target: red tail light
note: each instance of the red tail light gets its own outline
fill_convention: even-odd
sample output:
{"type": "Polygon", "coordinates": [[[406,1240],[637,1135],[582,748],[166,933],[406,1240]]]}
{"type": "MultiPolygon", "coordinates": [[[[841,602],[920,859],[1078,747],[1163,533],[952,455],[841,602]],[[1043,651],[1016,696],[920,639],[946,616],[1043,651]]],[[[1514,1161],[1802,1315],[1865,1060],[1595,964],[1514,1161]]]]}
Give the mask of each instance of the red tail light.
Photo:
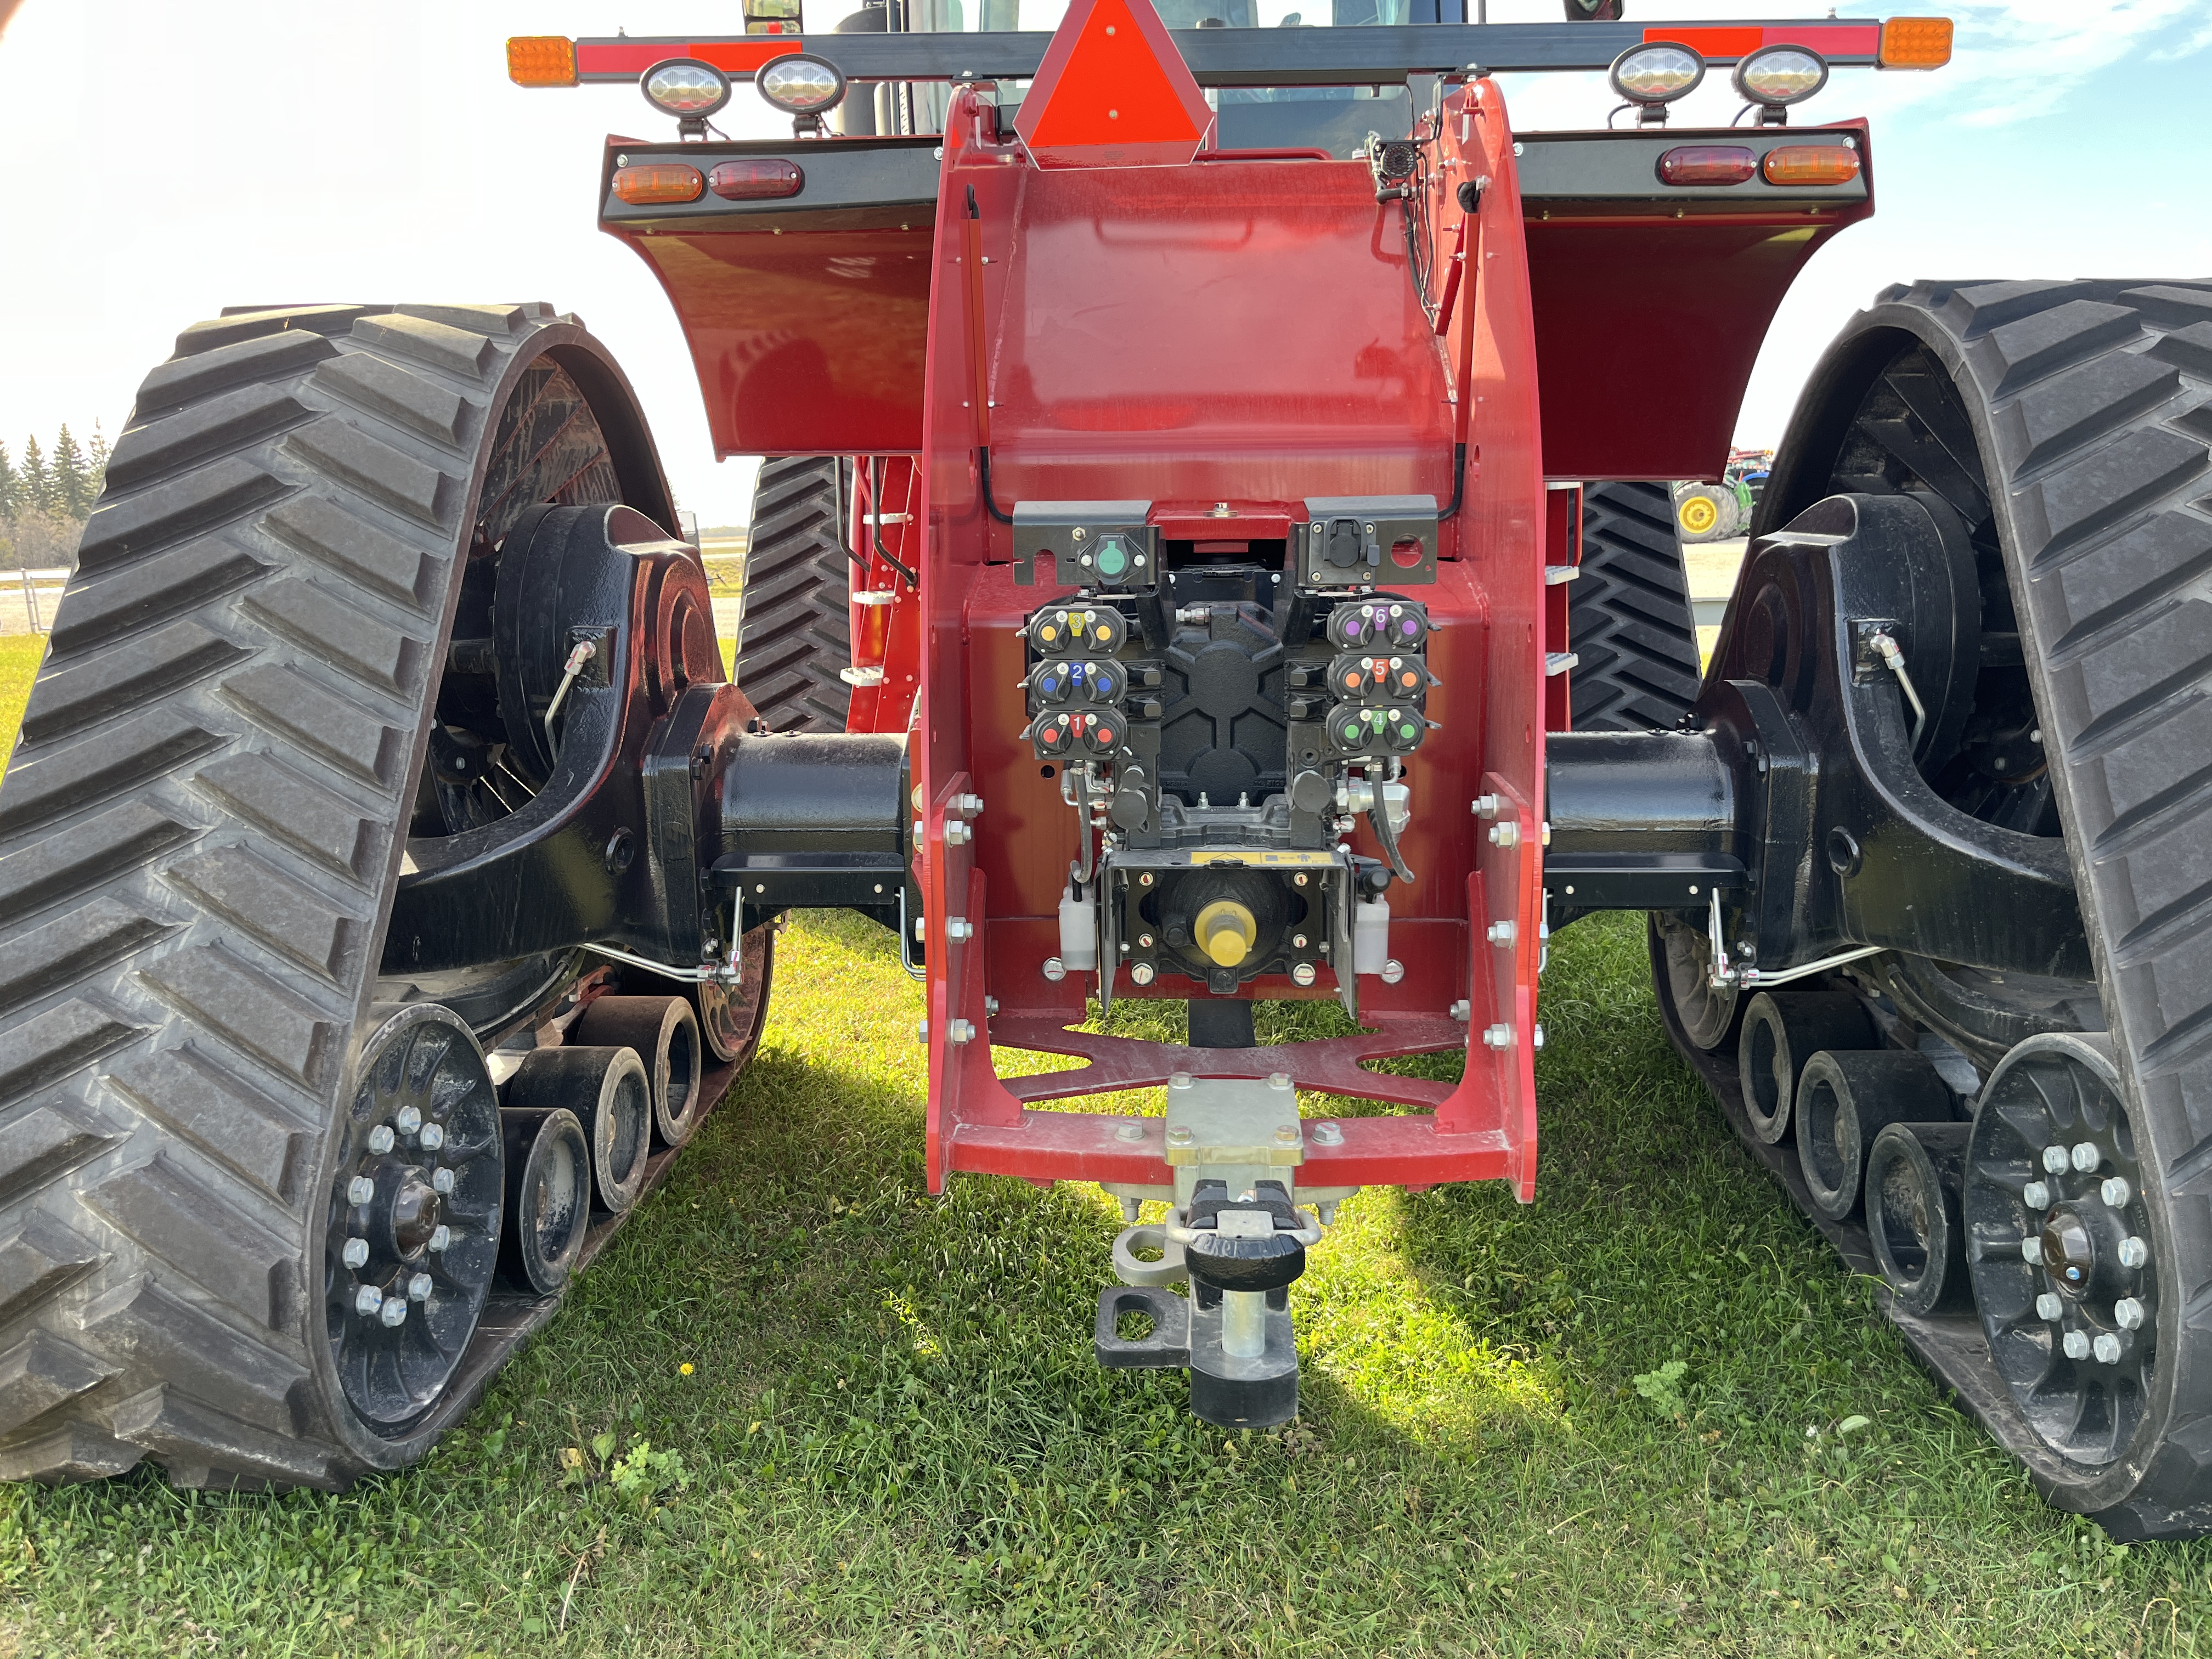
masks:
{"type": "Polygon", "coordinates": [[[1743,182],[1753,178],[1758,164],[1754,152],[1747,147],[1720,145],[1687,145],[1666,150],[1658,161],[1658,174],[1662,182],[1674,185],[1727,185],[1743,182]]]}
{"type": "Polygon", "coordinates": [[[1828,186],[1847,184],[1860,175],[1860,160],[1856,149],[1838,144],[1782,146],[1767,152],[1761,167],[1766,182],[1774,185],[1828,186]]]}
{"type": "Polygon", "coordinates": [[[705,185],[699,170],[686,165],[663,164],[631,166],[621,168],[613,174],[612,189],[617,199],[632,205],[688,203],[699,199],[705,185]]]}
{"type": "Polygon", "coordinates": [[[798,194],[805,184],[803,171],[790,161],[779,159],[726,161],[717,164],[708,175],[708,186],[717,197],[732,200],[787,198],[798,194]]]}

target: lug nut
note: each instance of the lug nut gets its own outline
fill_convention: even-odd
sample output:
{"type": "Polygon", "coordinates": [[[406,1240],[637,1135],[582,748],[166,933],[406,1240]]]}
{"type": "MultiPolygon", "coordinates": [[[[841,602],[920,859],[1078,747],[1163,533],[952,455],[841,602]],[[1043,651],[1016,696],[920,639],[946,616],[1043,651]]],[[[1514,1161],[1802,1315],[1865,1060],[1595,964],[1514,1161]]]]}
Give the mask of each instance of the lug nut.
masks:
{"type": "Polygon", "coordinates": [[[1149,986],[1156,978],[1156,970],[1152,963],[1139,961],[1133,965],[1130,971],[1133,982],[1139,987],[1149,986]]]}
{"type": "Polygon", "coordinates": [[[416,1303],[427,1302],[434,1287],[434,1280],[428,1272],[417,1272],[410,1278],[407,1289],[409,1298],[416,1303]]]}
{"type": "Polygon", "coordinates": [[[2123,1345],[2120,1338],[2112,1333],[2101,1333],[2095,1337],[2093,1346],[2094,1357],[2098,1362],[2106,1364],[2116,1364],[2122,1357],[2123,1345]]]}
{"type": "Polygon", "coordinates": [[[1274,1128],[1273,1137],[1277,1145],[1286,1147],[1297,1146],[1300,1141],[1300,1130],[1297,1124],[1282,1124],[1274,1128]]]}
{"type": "Polygon", "coordinates": [[[419,1109],[410,1104],[401,1109],[396,1115],[395,1121],[398,1132],[403,1134],[414,1134],[420,1129],[422,1121],[422,1114],[419,1109]]]}
{"type": "Polygon", "coordinates": [[[1057,957],[1045,958],[1042,967],[1042,976],[1048,981],[1055,983],[1066,979],[1067,969],[1062,959],[1057,957]]]}
{"type": "Polygon", "coordinates": [[[2071,1166],[2068,1150],[2063,1146],[2052,1146],[2043,1149],[2042,1162],[2044,1170],[2052,1174],[2063,1174],[2071,1166]]]}
{"type": "Polygon", "coordinates": [[[375,1315],[383,1304],[384,1297],[382,1291],[375,1285],[362,1285],[357,1289],[353,1303],[357,1314],[366,1316],[375,1315]]]}
{"type": "Polygon", "coordinates": [[[2021,1250],[2023,1260],[2030,1265],[2039,1266],[2043,1264],[2044,1259],[2042,1244],[2039,1237],[2032,1236],[2021,1240],[2021,1250]]]}
{"type": "Polygon", "coordinates": [[[379,1124],[369,1132],[367,1143],[368,1151],[374,1154],[381,1155],[392,1152],[395,1143],[394,1131],[389,1125],[379,1124]]]}
{"type": "Polygon", "coordinates": [[[455,1173],[449,1168],[441,1168],[433,1172],[432,1185],[434,1191],[442,1195],[450,1195],[455,1186],[455,1173]]]}
{"type": "Polygon", "coordinates": [[[1512,921],[1500,921],[1489,925],[1486,933],[1489,942],[1494,945],[1509,946],[1514,943],[1516,936],[1516,926],[1512,921]]]}
{"type": "Polygon", "coordinates": [[[2060,1297],[2051,1292],[2044,1292],[2038,1296],[2035,1302],[2036,1316],[2042,1321],[2056,1322],[2063,1317],[2063,1304],[2060,1297]]]}
{"type": "Polygon", "coordinates": [[[2091,1340],[2086,1333],[2076,1330],[2069,1330],[2065,1333],[2062,1340],[2062,1351],[2068,1358],[2077,1361],[2088,1358],[2092,1348],[2091,1340]]]}
{"type": "Polygon", "coordinates": [[[445,1132],[441,1127],[434,1123],[423,1125],[420,1132],[419,1145],[423,1151],[434,1152],[441,1149],[445,1143],[445,1132]]]}
{"type": "Polygon", "coordinates": [[[971,1022],[963,1018],[956,1018],[951,1022],[947,1033],[948,1041],[954,1045],[963,1045],[971,1041],[975,1034],[975,1027],[971,1022]]]}
{"type": "Polygon", "coordinates": [[[1294,964],[1291,971],[1291,976],[1294,983],[1302,988],[1310,987],[1316,981],[1317,971],[1313,963],[1301,962],[1294,964]]]}
{"type": "Polygon", "coordinates": [[[2094,1143],[2084,1141],[2071,1147],[2070,1158],[2073,1168],[2078,1172],[2089,1173],[2099,1168],[2103,1160],[2101,1150],[2094,1143]]]}
{"type": "Polygon", "coordinates": [[[2113,1308],[2114,1321],[2124,1330],[2132,1331],[2140,1328],[2146,1322],[2147,1311],[2142,1301],[2134,1297],[2123,1297],[2115,1302],[2113,1308]]]}
{"type": "Polygon", "coordinates": [[[1509,1024],[1498,1023],[1486,1027],[1482,1037],[1486,1046],[1496,1050],[1503,1051],[1511,1047],[1514,1036],[1513,1029],[1509,1024]]]}
{"type": "Polygon", "coordinates": [[[407,1316],[408,1303],[403,1297],[392,1296],[384,1300],[377,1314],[381,1322],[387,1328],[395,1328],[404,1323],[407,1316]]]}
{"type": "Polygon", "coordinates": [[[1174,1126],[1166,1130],[1165,1139],[1168,1145],[1179,1148],[1192,1146],[1194,1138],[1193,1130],[1186,1126],[1174,1126]]]}
{"type": "Polygon", "coordinates": [[[375,1194],[375,1182],[369,1176],[356,1176],[350,1181],[347,1191],[348,1204],[356,1206],[364,1206],[373,1201],[375,1194]]]}
{"type": "Polygon", "coordinates": [[[443,1253],[449,1246],[452,1241],[451,1227],[441,1224],[434,1229],[427,1243],[426,1248],[432,1253],[443,1253]]]}
{"type": "Polygon", "coordinates": [[[2100,1196],[2107,1206],[2116,1209],[2124,1209],[2133,1196],[2130,1185],[2124,1176],[2107,1177],[2100,1185],[2100,1196]]]}
{"type": "Polygon", "coordinates": [[[1142,1125],[1135,1122],[1127,1122],[1118,1127],[1115,1134],[1118,1140],[1127,1143],[1137,1143],[1143,1141],[1145,1132],[1142,1125]]]}
{"type": "Polygon", "coordinates": [[[2031,1181],[2024,1186],[2021,1195],[2023,1203],[2029,1208],[2040,1210],[2048,1207],[2051,1200],[2050,1188],[2045,1182],[2031,1181]]]}
{"type": "Polygon", "coordinates": [[[370,1249],[367,1240],[354,1237],[347,1240],[342,1250],[342,1261],[349,1269],[357,1269],[367,1264],[370,1255],[370,1249]]]}
{"type": "Polygon", "coordinates": [[[1334,1147],[1343,1145],[1344,1139],[1343,1130],[1336,1124],[1332,1122],[1320,1122],[1312,1126],[1309,1133],[1312,1143],[1317,1146],[1334,1147]]]}
{"type": "Polygon", "coordinates": [[[2130,1269],[2139,1269],[2145,1266],[2149,1259],[2147,1243],[2139,1237],[2130,1236],[2123,1239],[2118,1248],[2118,1258],[2123,1266],[2130,1269]]]}

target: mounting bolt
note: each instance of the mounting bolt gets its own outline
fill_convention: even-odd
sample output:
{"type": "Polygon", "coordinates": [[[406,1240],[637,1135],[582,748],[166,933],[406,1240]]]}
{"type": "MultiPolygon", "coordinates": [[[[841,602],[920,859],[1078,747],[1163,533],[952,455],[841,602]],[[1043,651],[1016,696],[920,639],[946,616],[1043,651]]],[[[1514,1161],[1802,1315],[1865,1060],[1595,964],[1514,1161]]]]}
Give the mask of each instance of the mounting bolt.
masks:
{"type": "Polygon", "coordinates": [[[368,1263],[370,1254],[369,1245],[364,1238],[354,1237],[348,1239],[342,1250],[342,1261],[349,1269],[358,1269],[368,1263]]]}
{"type": "Polygon", "coordinates": [[[1493,793],[1487,793],[1476,797],[1470,808],[1478,817],[1486,820],[1495,818],[1503,808],[1502,798],[1493,793]]]}
{"type": "Polygon", "coordinates": [[[1316,1146],[1334,1147],[1344,1144],[1343,1130],[1334,1122],[1320,1122],[1312,1126],[1310,1133],[1311,1141],[1316,1146]]]}
{"type": "Polygon", "coordinates": [[[943,840],[947,846],[964,845],[972,839],[972,830],[964,821],[949,817],[944,822],[943,840]]]}
{"type": "Polygon", "coordinates": [[[426,1302],[434,1289],[434,1281],[432,1275],[427,1272],[416,1272],[410,1279],[407,1286],[409,1299],[417,1303],[426,1302]]]}
{"type": "Polygon", "coordinates": [[[1298,1125],[1294,1123],[1288,1123],[1277,1126],[1273,1133],[1273,1139],[1278,1146],[1287,1147],[1297,1146],[1300,1142],[1301,1133],[1298,1125]]]}
{"type": "Polygon", "coordinates": [[[2123,1346],[2120,1338],[2112,1333],[2100,1333],[2095,1337],[2093,1346],[2094,1357],[2099,1363],[2115,1365],[2122,1357],[2123,1346]]]}
{"type": "Polygon", "coordinates": [[[2124,1297],[2116,1301],[2113,1307],[2114,1322],[2124,1330],[2133,1331],[2142,1327],[2146,1321],[2147,1310],[2142,1301],[2134,1297],[2124,1297]]]}
{"type": "Polygon", "coordinates": [[[356,1206],[364,1206],[373,1201],[375,1195],[375,1183],[373,1178],[366,1176],[356,1176],[350,1181],[347,1191],[348,1204],[356,1206]]]}
{"type": "Polygon", "coordinates": [[[1514,1030],[1509,1024],[1498,1023],[1487,1026],[1482,1036],[1486,1047],[1501,1051],[1508,1049],[1513,1045],[1514,1030]]]}
{"type": "Polygon", "coordinates": [[[2063,1335],[2061,1345],[2063,1352],[2068,1358],[2077,1361],[2088,1358],[2092,1346],[2090,1339],[2085,1332],[2069,1329],[2063,1335]]]}
{"type": "Polygon", "coordinates": [[[1540,1052],[1545,1046],[1545,1032],[1541,1022],[1535,1022],[1532,1027],[1532,1049],[1540,1052]]]}
{"type": "Polygon", "coordinates": [[[2062,1146],[2051,1146],[2043,1150],[2042,1159],[2043,1167],[2047,1173],[2063,1174],[2070,1166],[2070,1160],[2067,1149],[2062,1146]]]}
{"type": "Polygon", "coordinates": [[[1317,973],[1314,964],[1308,962],[1301,962],[1293,965],[1290,974],[1293,982],[1302,988],[1310,987],[1316,982],[1317,973]]]}
{"type": "Polygon", "coordinates": [[[2031,1236],[2021,1240],[2021,1249],[2023,1261],[2031,1265],[2039,1266],[2044,1264],[2043,1247],[2039,1237],[2031,1236]]]}
{"type": "Polygon", "coordinates": [[[1289,1073],[1283,1072],[1276,1072],[1270,1074],[1267,1081],[1271,1088],[1279,1091],[1291,1091],[1294,1088],[1293,1080],[1289,1073]]]}
{"type": "Polygon", "coordinates": [[[956,1045],[963,1045],[973,1040],[975,1034],[975,1027],[972,1023],[963,1018],[956,1018],[951,1023],[947,1034],[948,1042],[956,1045]]]}
{"type": "Polygon", "coordinates": [[[1169,1089],[1175,1091],[1188,1090],[1194,1085],[1194,1079],[1190,1073],[1181,1071],[1172,1072],[1168,1082],[1169,1089]]]}
{"type": "Polygon", "coordinates": [[[2118,1248],[2118,1258],[2123,1266],[2131,1269],[2140,1269],[2148,1263],[2148,1256],[2147,1242],[2138,1237],[2130,1236],[2123,1239],[2118,1248]]]}
{"type": "Polygon", "coordinates": [[[957,798],[953,806],[964,818],[974,818],[983,814],[985,804],[983,799],[978,795],[971,793],[963,793],[957,798]]]}
{"type": "Polygon", "coordinates": [[[1517,823],[1508,821],[1493,824],[1489,832],[1489,841],[1492,845],[1504,848],[1510,848],[1518,845],[1521,837],[1517,823]]]}
{"type": "Polygon", "coordinates": [[[995,1018],[1000,1012],[1000,1003],[998,998],[987,996],[985,1002],[985,1011],[988,1018],[995,1018]]]}
{"type": "Polygon", "coordinates": [[[1122,1124],[1116,1128],[1115,1137],[1118,1140],[1127,1143],[1139,1143],[1145,1139],[1145,1131],[1142,1124],[1132,1121],[1122,1124]]]}
{"type": "Polygon", "coordinates": [[[924,841],[926,834],[926,825],[923,819],[916,818],[912,821],[911,840],[917,844],[924,841]]]}
{"type": "Polygon", "coordinates": [[[373,1154],[380,1155],[390,1152],[395,1145],[395,1135],[392,1126],[379,1123],[369,1133],[367,1142],[368,1151],[373,1154]]]}
{"type": "Polygon", "coordinates": [[[442,1224],[434,1229],[425,1247],[433,1254],[441,1254],[451,1245],[452,1233],[450,1227],[442,1224]]]}
{"type": "Polygon", "coordinates": [[[967,940],[974,936],[975,930],[966,919],[962,917],[948,918],[946,924],[946,934],[948,940],[957,942],[967,940]]]}
{"type": "Polygon", "coordinates": [[[2124,1177],[2114,1176],[2106,1179],[2100,1184],[2100,1195],[2106,1205],[2115,1209],[2124,1209],[2133,1196],[2131,1187],[2124,1177]]]}
{"type": "Polygon", "coordinates": [[[2086,1141],[2072,1146],[2070,1153],[2070,1161],[2073,1168],[2078,1172],[2087,1173],[2096,1170],[2103,1161],[2103,1152],[2094,1143],[2086,1141]]]}
{"type": "Polygon", "coordinates": [[[1384,983],[1395,985],[1401,981],[1406,974],[1403,964],[1396,959],[1388,959],[1381,970],[1379,976],[1384,983]]]}
{"type": "Polygon", "coordinates": [[[1503,947],[1510,946],[1515,942],[1517,933],[1516,923],[1510,920],[1494,922],[1489,925],[1486,933],[1488,942],[1494,945],[1503,947]]]}
{"type": "Polygon", "coordinates": [[[422,1128],[422,1118],[420,1109],[410,1104],[401,1109],[395,1115],[395,1122],[398,1133],[412,1136],[422,1128]]]}
{"type": "Polygon", "coordinates": [[[365,1316],[376,1315],[384,1300],[383,1291],[375,1285],[362,1285],[357,1289],[354,1302],[356,1313],[365,1316]]]}
{"type": "Polygon", "coordinates": [[[1156,977],[1156,970],[1152,963],[1139,961],[1131,967],[1131,976],[1133,982],[1140,987],[1151,985],[1156,977]]]}
{"type": "Polygon", "coordinates": [[[2021,1195],[2023,1203],[2029,1208],[2039,1210],[2047,1208],[2051,1201],[2050,1188],[2045,1182],[2031,1181],[2023,1187],[2021,1195]]]}
{"type": "Polygon", "coordinates": [[[380,1322],[388,1328],[396,1328],[405,1322],[408,1312],[408,1303],[403,1297],[392,1296],[384,1298],[378,1313],[380,1322]]]}
{"type": "Polygon", "coordinates": [[[1166,1130],[1165,1139],[1168,1145],[1177,1148],[1188,1147],[1193,1144],[1194,1138],[1193,1130],[1186,1126],[1174,1126],[1166,1130]]]}
{"type": "Polygon", "coordinates": [[[2046,1322],[2056,1322],[2063,1317],[2063,1304],[2061,1297],[2055,1293],[2046,1291],[2038,1295],[2034,1304],[2037,1317],[2046,1322]]]}
{"type": "Polygon", "coordinates": [[[423,1151],[432,1152],[441,1150],[445,1142],[445,1132],[441,1127],[434,1123],[424,1125],[420,1133],[419,1145],[423,1151]]]}
{"type": "Polygon", "coordinates": [[[1042,966],[1042,975],[1048,981],[1059,982],[1066,977],[1067,969],[1062,959],[1055,956],[1046,958],[1042,966]]]}
{"type": "Polygon", "coordinates": [[[1471,1019],[1471,1001],[1462,999],[1452,1004],[1449,1010],[1449,1018],[1462,1024],[1471,1019]]]}
{"type": "Polygon", "coordinates": [[[917,1023],[916,1032],[916,1041],[925,1044],[928,1042],[929,1024],[928,1019],[925,1018],[917,1023]]]}

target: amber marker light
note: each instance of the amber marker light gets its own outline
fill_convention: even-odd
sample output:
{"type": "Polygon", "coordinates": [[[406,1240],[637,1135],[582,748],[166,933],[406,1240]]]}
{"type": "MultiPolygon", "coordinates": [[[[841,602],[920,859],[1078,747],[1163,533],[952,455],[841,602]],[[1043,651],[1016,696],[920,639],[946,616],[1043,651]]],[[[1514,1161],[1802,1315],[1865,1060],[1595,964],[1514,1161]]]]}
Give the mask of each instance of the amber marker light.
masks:
{"type": "Polygon", "coordinates": [[[1883,21],[1876,63],[1881,69],[1932,70],[1947,65],[1952,58],[1954,26],[1951,19],[1940,17],[1899,17],[1883,21]]]}
{"type": "Polygon", "coordinates": [[[512,82],[523,87],[573,87],[579,85],[574,43],[566,37],[509,37],[507,42],[507,72],[512,82]]]}
{"type": "Polygon", "coordinates": [[[1770,185],[1832,186],[1848,183],[1858,177],[1862,167],[1856,150],[1839,144],[1784,145],[1767,152],[1760,170],[1770,185]]]}
{"type": "Polygon", "coordinates": [[[698,199],[704,191],[704,179],[699,170],[688,165],[650,164],[620,167],[612,177],[612,191],[619,200],[632,205],[690,203],[698,199]]]}

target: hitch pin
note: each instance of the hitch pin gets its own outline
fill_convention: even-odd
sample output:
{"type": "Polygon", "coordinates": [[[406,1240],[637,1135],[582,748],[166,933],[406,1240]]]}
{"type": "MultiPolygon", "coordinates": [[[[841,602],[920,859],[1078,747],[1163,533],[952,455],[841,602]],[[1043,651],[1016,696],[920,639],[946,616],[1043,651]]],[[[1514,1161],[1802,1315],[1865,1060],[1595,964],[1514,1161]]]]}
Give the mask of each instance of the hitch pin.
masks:
{"type": "Polygon", "coordinates": [[[549,744],[557,760],[559,746],[554,732],[553,722],[569,690],[586,664],[596,656],[596,647],[592,641],[586,640],[577,643],[567,659],[562,678],[550,702],[543,720],[549,744]]]}
{"type": "Polygon", "coordinates": [[[1887,632],[1876,632],[1868,638],[1867,646],[1877,653],[1896,678],[1914,713],[1915,721],[1911,737],[1912,746],[1917,750],[1926,720],[1926,710],[1908,672],[1904,657],[1895,640],[1887,632]]]}

